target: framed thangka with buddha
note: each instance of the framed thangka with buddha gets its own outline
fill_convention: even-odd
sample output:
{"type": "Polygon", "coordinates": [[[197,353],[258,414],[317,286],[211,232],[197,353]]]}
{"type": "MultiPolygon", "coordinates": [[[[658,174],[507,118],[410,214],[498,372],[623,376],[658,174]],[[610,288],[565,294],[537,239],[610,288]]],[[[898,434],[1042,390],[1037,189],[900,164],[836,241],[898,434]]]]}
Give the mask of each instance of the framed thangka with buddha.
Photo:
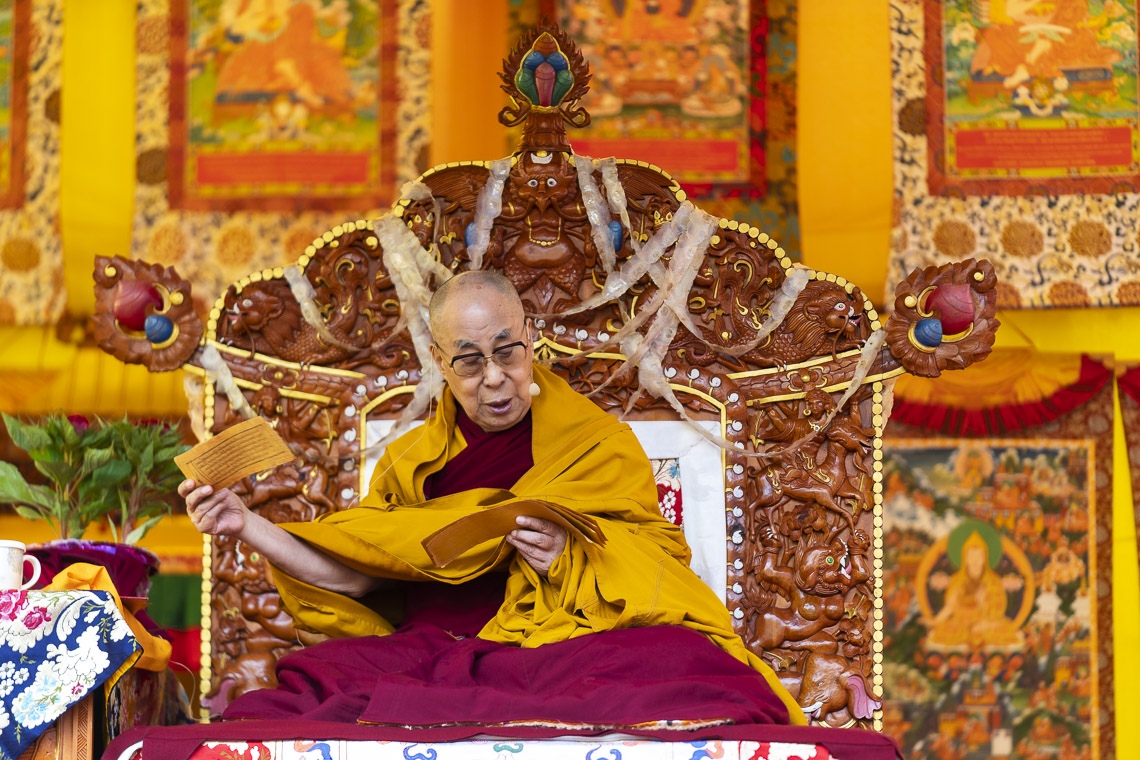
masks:
{"type": "Polygon", "coordinates": [[[765,187],[765,148],[760,134],[764,127],[767,17],[763,0],[654,0],[650,2],[614,2],[610,0],[546,0],[538,4],[548,13],[553,13],[582,50],[594,74],[583,103],[591,115],[591,128],[573,141],[576,152],[595,157],[618,156],[646,161],[666,168],[689,192],[698,194],[711,188],[733,188],[747,195],[763,195],[765,187]]]}
{"type": "Polygon", "coordinates": [[[926,4],[927,60],[937,68],[927,68],[928,183],[935,196],[954,188],[968,195],[1021,195],[1032,186],[1054,193],[1109,193],[1140,178],[1140,141],[1136,140],[1140,113],[1137,90],[1136,3],[1118,0],[948,0],[926,4]]]}
{"type": "Polygon", "coordinates": [[[982,254],[994,261],[1002,285],[1000,305],[1005,308],[1106,306],[1140,304],[1140,244],[1135,220],[1140,209],[1140,101],[1138,97],[1137,2],[1129,0],[892,0],[892,37],[896,208],[892,246],[892,280],[905,268],[982,254]]]}
{"type": "Polygon", "coordinates": [[[251,3],[239,0],[140,0],[138,11],[138,102],[135,254],[185,270],[199,293],[215,292],[247,271],[293,264],[321,232],[347,219],[370,218],[386,206],[398,186],[425,170],[429,137],[430,7],[428,0],[284,0],[251,3]]]}
{"type": "Polygon", "coordinates": [[[167,159],[171,206],[197,210],[265,209],[271,207],[371,208],[382,204],[393,193],[396,108],[395,79],[387,70],[394,66],[396,41],[395,0],[366,0],[354,3],[293,0],[271,3],[193,0],[171,4],[170,152],[167,159]]]}
{"type": "Polygon", "coordinates": [[[1111,502],[1097,500],[1097,441],[1054,439],[924,439],[890,440],[885,447],[884,628],[886,632],[884,729],[898,741],[906,756],[939,758],[1072,757],[1110,757],[1112,748],[1111,613],[1096,588],[1111,570],[1111,560],[1095,539],[1098,520],[1111,519],[1111,502]]]}

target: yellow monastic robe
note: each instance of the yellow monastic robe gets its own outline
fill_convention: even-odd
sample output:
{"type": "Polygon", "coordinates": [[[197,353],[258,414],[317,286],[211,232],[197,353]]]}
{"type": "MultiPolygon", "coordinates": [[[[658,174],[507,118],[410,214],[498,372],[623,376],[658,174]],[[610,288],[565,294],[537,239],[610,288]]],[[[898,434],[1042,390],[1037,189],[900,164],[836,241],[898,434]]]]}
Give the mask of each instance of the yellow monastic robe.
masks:
{"type": "MultiPolygon", "coordinates": [[[[282,524],[286,530],[355,569],[375,576],[409,581],[432,580],[458,584],[510,563],[505,599],[496,616],[478,633],[480,638],[529,648],[611,629],[658,625],[680,625],[703,633],[724,650],[759,671],[788,708],[793,723],[806,724],[803,713],[771,669],[734,634],[728,610],[688,566],[690,553],[680,528],[660,517],[652,469],[631,428],[598,408],[554,374],[536,364],[534,374],[542,392],[532,402],[534,466],[508,491],[485,487],[425,501],[423,482],[465,446],[455,421],[455,399],[446,390],[435,418],[391,443],[377,465],[372,484],[359,507],[325,515],[313,522],[282,524]],[[484,542],[442,568],[434,567],[421,543],[427,535],[485,506],[533,498],[573,508],[596,519],[607,540],[604,547],[570,539],[545,580],[502,539],[484,542]]],[[[391,633],[393,625],[361,601],[305,583],[273,568],[284,605],[300,628],[340,637],[391,633]]]]}

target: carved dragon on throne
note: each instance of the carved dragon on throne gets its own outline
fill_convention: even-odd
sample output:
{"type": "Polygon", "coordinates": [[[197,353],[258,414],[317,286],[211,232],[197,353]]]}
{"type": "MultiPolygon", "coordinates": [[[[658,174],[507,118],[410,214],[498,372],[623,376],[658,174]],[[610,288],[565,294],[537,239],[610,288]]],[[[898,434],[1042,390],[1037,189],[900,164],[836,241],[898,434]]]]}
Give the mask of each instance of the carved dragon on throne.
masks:
{"type": "MultiPolygon", "coordinates": [[[[881,439],[892,378],[906,372],[929,376],[981,360],[993,343],[996,278],[989,263],[969,261],[918,271],[898,286],[892,316],[884,322],[853,282],[796,265],[770,236],[745,222],[711,217],[693,204],[669,174],[645,162],[575,155],[565,129],[589,124],[589,114],[576,104],[587,89],[590,73],[575,43],[554,25],[542,25],[526,35],[505,62],[501,80],[510,100],[499,121],[524,127],[518,151],[502,160],[443,164],[404,186],[390,213],[374,221],[347,221],[314,240],[293,265],[254,272],[226,289],[204,320],[192,311],[189,284],[172,269],[113,257],[97,261],[95,333],[105,351],[160,372],[181,367],[199,379],[200,426],[208,435],[253,414],[268,418],[296,453],[296,461],[238,486],[250,505],[275,521],[302,520],[352,505],[367,482],[366,454],[377,442],[368,420],[392,419],[395,434],[423,415],[439,380],[423,376],[430,338],[424,316],[432,288],[458,270],[495,267],[511,279],[541,334],[535,353],[604,408],[635,417],[713,421],[719,436],[699,427],[723,452],[728,607],[745,642],[771,660],[819,724],[874,726],[881,678],[874,655],[882,648],[881,613],[874,605],[882,532],[881,439]]],[[[207,703],[220,708],[233,694],[273,682],[273,662],[299,640],[277,603],[262,560],[221,539],[211,551],[210,659],[205,670],[207,703]]]]}

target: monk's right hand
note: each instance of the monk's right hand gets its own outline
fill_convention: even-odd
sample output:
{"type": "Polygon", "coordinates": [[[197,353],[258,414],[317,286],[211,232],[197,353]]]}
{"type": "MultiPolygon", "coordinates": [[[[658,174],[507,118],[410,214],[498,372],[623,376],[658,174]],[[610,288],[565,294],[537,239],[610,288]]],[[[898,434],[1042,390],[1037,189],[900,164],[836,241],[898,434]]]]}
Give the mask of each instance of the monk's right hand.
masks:
{"type": "Polygon", "coordinates": [[[213,487],[208,485],[198,486],[193,480],[187,479],[179,485],[178,492],[185,500],[187,512],[194,525],[200,532],[211,535],[236,536],[243,532],[250,512],[242,500],[228,488],[215,491],[213,487]]]}

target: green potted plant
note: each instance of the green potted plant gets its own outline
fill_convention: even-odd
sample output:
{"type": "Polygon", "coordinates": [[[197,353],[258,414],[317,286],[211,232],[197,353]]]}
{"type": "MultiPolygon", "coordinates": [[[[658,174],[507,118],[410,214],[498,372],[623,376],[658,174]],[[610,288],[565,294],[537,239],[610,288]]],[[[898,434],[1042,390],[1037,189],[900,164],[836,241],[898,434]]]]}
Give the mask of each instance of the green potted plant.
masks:
{"type": "MultiPolygon", "coordinates": [[[[6,414],[2,417],[13,442],[28,453],[38,471],[45,476],[47,484],[29,483],[12,463],[0,462],[0,503],[12,504],[21,517],[49,521],[61,539],[46,549],[49,556],[38,555],[54,570],[78,560],[106,565],[114,578],[122,557],[155,557],[135,545],[151,528],[172,511],[177,501],[177,484],[183,479],[173,458],[187,449],[178,430],[153,420],[133,422],[127,419],[109,421],[57,414],[29,423],[6,414]],[[88,526],[100,523],[107,525],[114,539],[110,544],[80,540],[88,526]]],[[[135,595],[139,584],[145,589],[151,569],[138,581],[115,582],[123,595],[135,595]]]]}

